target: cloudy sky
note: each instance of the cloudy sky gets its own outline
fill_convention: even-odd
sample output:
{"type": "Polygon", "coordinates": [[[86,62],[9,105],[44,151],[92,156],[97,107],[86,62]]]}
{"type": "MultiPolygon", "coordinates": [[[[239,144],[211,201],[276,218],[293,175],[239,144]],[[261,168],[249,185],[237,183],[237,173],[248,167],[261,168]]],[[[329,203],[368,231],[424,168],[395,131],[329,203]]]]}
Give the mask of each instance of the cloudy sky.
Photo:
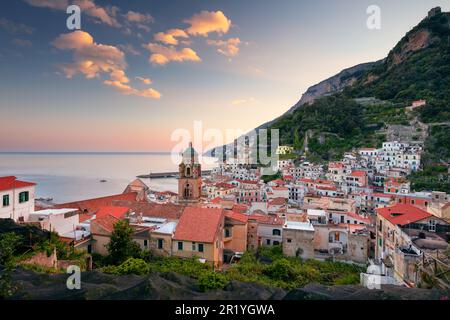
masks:
{"type": "Polygon", "coordinates": [[[162,1],[40,0],[18,0],[3,2],[0,17],[0,151],[170,151],[175,143],[170,137],[176,129],[193,130],[194,121],[201,121],[203,130],[216,129],[229,141],[239,130],[246,131],[278,116],[295,104],[308,87],[354,64],[382,59],[402,36],[422,19],[430,8],[439,5],[446,11],[450,10],[449,0],[415,1],[348,0],[336,1],[320,0],[308,1],[292,0],[162,1]],[[71,31],[66,28],[67,8],[71,3],[81,7],[81,30],[71,31]],[[381,10],[381,30],[369,30],[366,26],[367,6],[377,4],[381,10]]]}

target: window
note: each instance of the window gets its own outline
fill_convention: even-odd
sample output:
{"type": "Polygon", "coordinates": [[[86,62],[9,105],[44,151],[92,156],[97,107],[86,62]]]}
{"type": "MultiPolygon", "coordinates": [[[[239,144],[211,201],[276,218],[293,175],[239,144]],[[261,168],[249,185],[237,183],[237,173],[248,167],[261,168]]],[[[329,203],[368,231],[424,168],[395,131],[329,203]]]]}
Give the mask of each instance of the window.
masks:
{"type": "Polygon", "coordinates": [[[269,239],[267,239],[266,242],[267,245],[270,245],[271,244],[271,240],[269,239]]]}
{"type": "Polygon", "coordinates": [[[27,202],[29,199],[29,193],[28,191],[24,191],[24,192],[19,193],[19,203],[27,202]]]}
{"type": "Polygon", "coordinates": [[[292,241],[292,239],[288,238],[287,241],[289,243],[293,242],[292,241]]]}
{"type": "Polygon", "coordinates": [[[9,195],[4,195],[3,198],[3,204],[4,208],[5,206],[9,206],[10,202],[9,199],[9,195]]]}
{"type": "Polygon", "coordinates": [[[148,241],[146,240],[144,240],[144,246],[146,249],[148,245],[148,241]]]}
{"type": "Polygon", "coordinates": [[[225,237],[228,238],[226,237],[231,237],[231,229],[227,228],[223,231],[225,231],[225,237]]]}
{"type": "Polygon", "coordinates": [[[279,245],[279,241],[274,241],[273,243],[274,247],[275,245],[279,245]]]}
{"type": "Polygon", "coordinates": [[[178,250],[181,251],[183,250],[183,242],[178,242],[178,250]]]}
{"type": "Polygon", "coordinates": [[[345,219],[344,221],[345,217],[344,215],[341,215],[341,221],[340,219],[341,223],[344,223],[345,219]]]}
{"type": "Polygon", "coordinates": [[[157,239],[157,247],[158,249],[162,249],[163,247],[163,239],[157,239]]]}
{"type": "Polygon", "coordinates": [[[192,244],[192,251],[195,251],[196,249],[196,244],[194,241],[192,244]]]}
{"type": "Polygon", "coordinates": [[[435,232],[436,230],[436,220],[429,220],[428,225],[429,223],[429,231],[431,232],[435,232]]]}
{"type": "Polygon", "coordinates": [[[278,229],[273,229],[273,235],[278,236],[282,235],[281,234],[281,231],[278,229]]]}
{"type": "Polygon", "coordinates": [[[201,242],[199,245],[198,243],[198,251],[200,252],[204,252],[204,246],[201,242]]]}

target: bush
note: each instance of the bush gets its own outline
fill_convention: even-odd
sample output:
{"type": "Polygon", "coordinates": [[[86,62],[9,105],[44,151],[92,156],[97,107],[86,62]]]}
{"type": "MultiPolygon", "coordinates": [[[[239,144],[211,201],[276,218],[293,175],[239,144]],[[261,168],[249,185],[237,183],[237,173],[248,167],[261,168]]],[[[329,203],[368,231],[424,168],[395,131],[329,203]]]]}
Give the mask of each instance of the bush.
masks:
{"type": "Polygon", "coordinates": [[[115,274],[124,275],[130,274],[143,275],[148,274],[150,270],[149,266],[144,260],[136,258],[130,258],[115,268],[115,274]]]}
{"type": "Polygon", "coordinates": [[[216,289],[223,289],[226,284],[228,283],[228,280],[226,276],[222,274],[212,271],[208,271],[201,274],[200,275],[198,279],[197,283],[200,289],[200,290],[204,291],[216,289]]]}

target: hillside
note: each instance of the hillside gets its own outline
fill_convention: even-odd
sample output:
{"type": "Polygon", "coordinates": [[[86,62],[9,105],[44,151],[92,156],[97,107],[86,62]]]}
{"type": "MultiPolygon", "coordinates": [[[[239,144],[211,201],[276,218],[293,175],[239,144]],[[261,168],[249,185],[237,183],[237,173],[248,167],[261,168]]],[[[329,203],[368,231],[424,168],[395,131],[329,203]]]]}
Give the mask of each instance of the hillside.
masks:
{"type": "MultiPolygon", "coordinates": [[[[345,285],[327,286],[315,284],[310,284],[306,286],[288,291],[278,288],[273,288],[253,283],[247,283],[233,280],[222,289],[217,289],[204,292],[197,289],[194,279],[174,273],[155,273],[145,276],[132,275],[120,276],[106,274],[96,271],[83,272],[81,277],[83,282],[81,290],[67,290],[66,284],[67,274],[44,274],[18,268],[12,275],[12,281],[18,285],[18,291],[8,299],[16,300],[20,299],[31,300],[106,300],[145,300],[149,299],[174,300],[195,300],[200,299],[215,300],[219,299],[230,300],[357,300],[384,300],[388,299],[401,300],[438,300],[444,294],[435,289],[408,288],[390,285],[383,286],[381,290],[371,290],[358,285],[345,285]]],[[[0,277],[2,272],[0,267],[0,277]]]]}
{"type": "MultiPolygon", "coordinates": [[[[434,16],[426,18],[404,36],[390,52],[386,58],[360,73],[358,78],[350,83],[340,92],[318,98],[313,102],[282,116],[269,126],[280,130],[280,143],[293,145],[296,149],[304,152],[312,160],[331,160],[340,158],[343,152],[362,146],[378,147],[384,139],[401,136],[401,131],[410,131],[408,138],[412,140],[425,139],[425,174],[441,170],[434,167],[450,160],[450,105],[450,13],[441,13],[434,16]],[[409,114],[404,110],[413,100],[426,99],[427,105],[409,114]],[[426,132],[421,132],[425,126],[426,132]]],[[[440,182],[438,188],[442,190],[449,190],[448,182],[440,182]]],[[[433,187],[434,184],[417,183],[417,187],[433,187]]]]}

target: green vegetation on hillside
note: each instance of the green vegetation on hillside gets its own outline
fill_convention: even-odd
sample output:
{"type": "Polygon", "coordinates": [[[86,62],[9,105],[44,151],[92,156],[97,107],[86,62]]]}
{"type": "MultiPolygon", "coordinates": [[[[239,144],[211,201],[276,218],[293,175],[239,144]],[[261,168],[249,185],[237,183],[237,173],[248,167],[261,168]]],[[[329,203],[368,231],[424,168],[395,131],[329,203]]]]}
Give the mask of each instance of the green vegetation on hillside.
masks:
{"type": "Polygon", "coordinates": [[[360,147],[379,147],[385,137],[376,132],[387,124],[404,124],[406,120],[403,105],[380,102],[376,104],[359,104],[353,99],[340,94],[317,99],[312,104],[303,106],[297,109],[291,114],[285,116],[271,126],[271,129],[280,129],[280,144],[290,144],[294,145],[300,141],[304,141],[307,135],[308,157],[311,161],[331,160],[340,159],[345,151],[360,147]]]}
{"type": "Polygon", "coordinates": [[[210,265],[201,263],[196,258],[184,259],[173,257],[154,257],[148,261],[141,259],[130,258],[120,265],[103,267],[102,271],[119,275],[132,274],[143,275],[150,272],[160,272],[164,273],[173,272],[181,274],[197,279],[197,284],[200,290],[221,289],[231,280],[256,283],[269,286],[289,289],[301,287],[312,282],[328,285],[347,284],[359,284],[359,273],[364,270],[359,266],[338,262],[311,260],[302,261],[298,258],[284,256],[280,246],[273,247],[260,247],[257,252],[246,252],[243,257],[238,263],[231,266],[222,272],[215,272],[210,265]]]}
{"type": "Polygon", "coordinates": [[[410,177],[415,188],[427,188],[444,191],[449,189],[448,182],[436,179],[436,165],[450,160],[450,128],[445,122],[450,122],[450,13],[442,13],[425,19],[404,36],[391,51],[386,59],[360,74],[357,81],[339,93],[317,99],[311,104],[298,107],[293,113],[287,114],[276,121],[270,128],[280,129],[280,144],[290,144],[300,151],[304,151],[306,139],[308,149],[307,158],[315,162],[341,159],[344,152],[361,147],[380,147],[386,136],[379,130],[390,124],[405,125],[409,124],[405,109],[414,100],[423,99],[427,100],[427,105],[419,108],[414,112],[422,122],[433,123],[426,141],[423,158],[425,171],[414,174],[410,177]],[[364,97],[374,97],[374,99],[356,99],[364,97]]]}

